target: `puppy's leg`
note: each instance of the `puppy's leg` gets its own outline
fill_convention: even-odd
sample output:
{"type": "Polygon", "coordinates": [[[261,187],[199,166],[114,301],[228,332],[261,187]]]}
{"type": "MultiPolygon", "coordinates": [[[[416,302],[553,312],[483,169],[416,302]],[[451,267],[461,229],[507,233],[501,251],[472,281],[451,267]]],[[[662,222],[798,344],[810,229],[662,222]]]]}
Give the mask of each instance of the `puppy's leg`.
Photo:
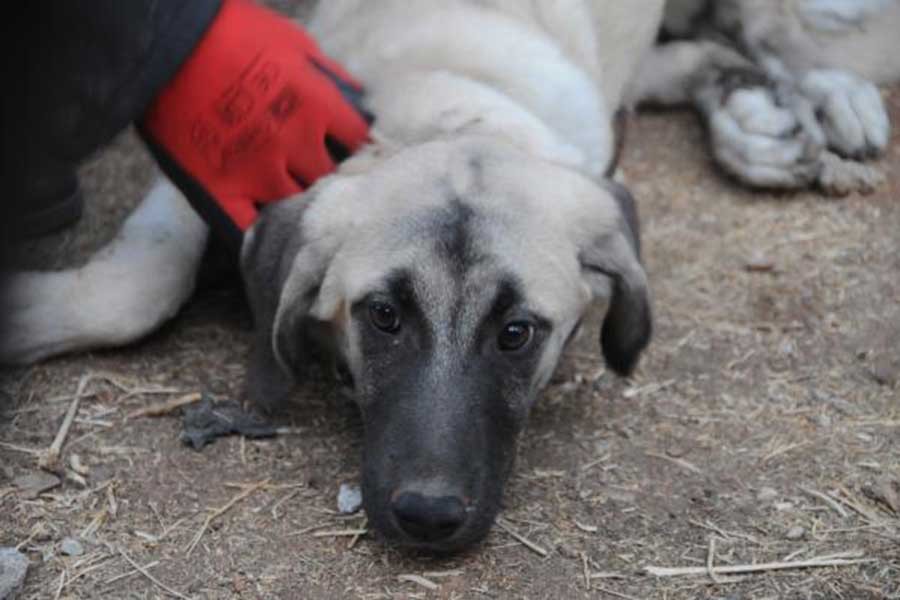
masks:
{"type": "Polygon", "coordinates": [[[196,273],[207,241],[207,227],[170,182],[161,179],[127,220],[115,239],[99,251],[83,267],[56,272],[25,272],[14,274],[8,282],[0,300],[0,308],[6,315],[7,333],[0,342],[0,363],[25,364],[67,352],[122,345],[148,334],[174,315],[193,291],[196,273]]]}
{"type": "Polygon", "coordinates": [[[740,181],[751,186],[771,188],[802,188],[815,181],[821,167],[818,160],[824,141],[824,135],[815,120],[811,106],[800,97],[776,86],[760,69],[732,49],[713,41],[677,41],[654,47],[643,61],[631,90],[630,100],[635,103],[652,103],[665,105],[692,104],[699,110],[708,127],[714,156],[721,167],[740,181]]]}

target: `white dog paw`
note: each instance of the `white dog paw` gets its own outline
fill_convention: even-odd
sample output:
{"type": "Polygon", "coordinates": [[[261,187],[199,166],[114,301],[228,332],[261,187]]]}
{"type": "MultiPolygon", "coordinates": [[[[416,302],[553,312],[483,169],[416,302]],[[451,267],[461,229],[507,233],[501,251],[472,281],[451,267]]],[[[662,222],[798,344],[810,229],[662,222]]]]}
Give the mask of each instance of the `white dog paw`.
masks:
{"type": "Polygon", "coordinates": [[[777,98],[774,90],[764,86],[743,87],[718,95],[725,101],[704,102],[715,158],[724,169],[743,183],[756,187],[790,189],[806,187],[816,181],[821,166],[819,161],[824,139],[821,130],[809,119],[804,119],[796,107],[777,98]]]}
{"type": "Polygon", "coordinates": [[[881,96],[876,86],[867,80],[846,71],[831,69],[818,69],[809,72],[800,80],[800,91],[813,105],[827,139],[829,147],[842,156],[859,160],[881,154],[887,146],[890,136],[890,122],[881,96]]]}

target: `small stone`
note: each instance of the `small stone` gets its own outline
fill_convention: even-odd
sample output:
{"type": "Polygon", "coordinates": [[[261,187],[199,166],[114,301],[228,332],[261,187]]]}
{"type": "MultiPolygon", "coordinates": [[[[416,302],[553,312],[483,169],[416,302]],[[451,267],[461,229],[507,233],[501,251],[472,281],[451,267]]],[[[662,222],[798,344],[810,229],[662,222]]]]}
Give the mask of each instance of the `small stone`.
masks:
{"type": "Polygon", "coordinates": [[[778,492],[774,488],[768,487],[762,487],[757,494],[757,499],[761,501],[768,501],[773,500],[778,497],[778,492]]]}
{"type": "Polygon", "coordinates": [[[345,483],[340,485],[337,501],[338,511],[342,514],[354,514],[361,508],[362,502],[362,494],[359,486],[345,483]]]}
{"type": "Polygon", "coordinates": [[[790,511],[794,509],[794,504],[790,502],[777,502],[773,505],[776,510],[781,512],[786,511],[790,511]]]}
{"type": "Polygon", "coordinates": [[[13,486],[19,489],[26,499],[35,499],[42,493],[59,486],[61,482],[57,476],[42,471],[38,471],[17,477],[12,482],[13,486]]]}
{"type": "Polygon", "coordinates": [[[745,262],[745,270],[752,272],[771,272],[775,267],[774,262],[768,257],[760,251],[755,251],[749,256],[745,262]]]}
{"type": "Polygon", "coordinates": [[[13,600],[17,597],[23,586],[27,573],[29,562],[27,557],[14,548],[10,547],[0,548],[0,599],[7,600],[13,600]]]}
{"type": "Polygon", "coordinates": [[[84,552],[83,546],[80,542],[73,538],[65,538],[60,544],[60,552],[65,555],[74,557],[82,555],[84,552]]]}
{"type": "Polygon", "coordinates": [[[557,550],[563,558],[572,559],[579,558],[579,553],[573,548],[569,545],[563,542],[560,542],[557,547],[557,550]]]}
{"type": "Polygon", "coordinates": [[[788,530],[785,537],[789,540],[799,540],[803,538],[805,534],[804,528],[800,526],[795,526],[788,530]]]}

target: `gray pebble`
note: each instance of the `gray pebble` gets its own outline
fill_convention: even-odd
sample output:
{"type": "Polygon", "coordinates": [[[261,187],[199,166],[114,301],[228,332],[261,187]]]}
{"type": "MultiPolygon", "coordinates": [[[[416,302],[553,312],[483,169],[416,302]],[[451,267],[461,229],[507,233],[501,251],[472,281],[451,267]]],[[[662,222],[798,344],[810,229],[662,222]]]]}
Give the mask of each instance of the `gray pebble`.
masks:
{"type": "Polygon", "coordinates": [[[337,502],[339,512],[343,514],[352,514],[356,512],[361,508],[362,502],[362,496],[360,488],[356,485],[344,483],[340,485],[337,502]]]}
{"type": "Polygon", "coordinates": [[[60,552],[65,555],[74,557],[82,555],[84,552],[83,546],[80,542],[73,538],[65,538],[60,545],[60,552]]]}
{"type": "Polygon", "coordinates": [[[27,557],[14,548],[8,547],[4,548],[0,548],[0,600],[13,600],[17,597],[23,586],[27,573],[29,562],[27,557]]]}
{"type": "Polygon", "coordinates": [[[789,540],[798,540],[804,537],[805,531],[803,527],[799,526],[795,526],[788,530],[785,537],[789,540]]]}
{"type": "Polygon", "coordinates": [[[41,471],[37,471],[15,478],[12,482],[13,486],[19,489],[26,499],[35,499],[42,493],[60,485],[61,481],[57,476],[41,471]]]}

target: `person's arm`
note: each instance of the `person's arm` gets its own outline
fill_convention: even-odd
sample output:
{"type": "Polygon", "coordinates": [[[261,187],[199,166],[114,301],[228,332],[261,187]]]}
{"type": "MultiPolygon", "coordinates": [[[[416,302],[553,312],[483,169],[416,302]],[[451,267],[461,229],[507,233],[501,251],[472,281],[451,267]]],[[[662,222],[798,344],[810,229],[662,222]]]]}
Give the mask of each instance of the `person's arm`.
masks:
{"type": "Polygon", "coordinates": [[[143,111],[190,54],[219,11],[220,0],[165,1],[161,0],[81,0],[61,2],[21,2],[9,10],[9,31],[14,33],[16,42],[9,45],[9,77],[4,86],[3,141],[6,224],[33,228],[35,233],[51,229],[67,216],[64,201],[77,196],[76,165],[128,126],[143,111]]]}
{"type": "Polygon", "coordinates": [[[289,20],[249,0],[82,0],[52,4],[28,3],[13,20],[20,23],[24,34],[13,59],[20,85],[13,91],[10,112],[4,118],[16,122],[3,141],[16,157],[10,172],[15,174],[11,192],[23,214],[76,188],[74,166],[134,121],[160,165],[220,237],[239,249],[243,231],[254,221],[258,205],[297,193],[334,168],[331,150],[352,152],[366,139],[369,129],[363,116],[345,96],[360,95],[360,88],[345,71],[319,51],[314,39],[289,20]]]}

